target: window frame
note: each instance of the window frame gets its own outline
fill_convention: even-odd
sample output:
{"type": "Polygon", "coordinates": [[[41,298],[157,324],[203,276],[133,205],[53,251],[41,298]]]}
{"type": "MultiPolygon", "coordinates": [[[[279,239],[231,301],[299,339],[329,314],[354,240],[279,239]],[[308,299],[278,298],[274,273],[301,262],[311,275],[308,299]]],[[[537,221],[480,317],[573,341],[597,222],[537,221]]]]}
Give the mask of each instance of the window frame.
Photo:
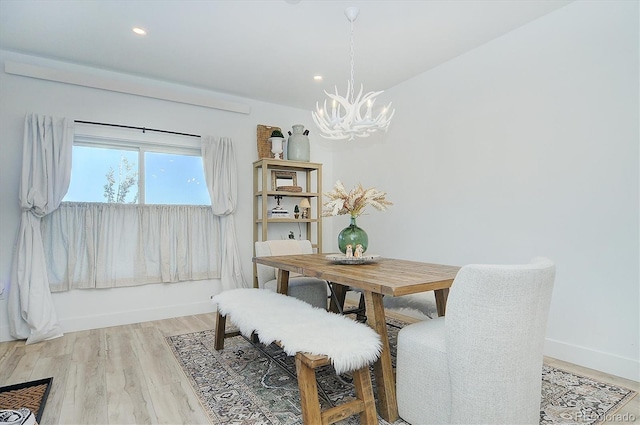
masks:
{"type": "MultiPolygon", "coordinates": [[[[76,132],[74,136],[73,146],[128,150],[138,153],[138,180],[137,184],[138,196],[138,205],[147,205],[145,197],[146,178],[145,159],[145,152],[191,156],[196,156],[202,158],[201,141],[200,137],[179,135],[150,131],[150,132],[118,127],[105,127],[97,125],[76,124],[76,132]]],[[[192,204],[196,205],[208,205],[206,204],[192,204]]]]}

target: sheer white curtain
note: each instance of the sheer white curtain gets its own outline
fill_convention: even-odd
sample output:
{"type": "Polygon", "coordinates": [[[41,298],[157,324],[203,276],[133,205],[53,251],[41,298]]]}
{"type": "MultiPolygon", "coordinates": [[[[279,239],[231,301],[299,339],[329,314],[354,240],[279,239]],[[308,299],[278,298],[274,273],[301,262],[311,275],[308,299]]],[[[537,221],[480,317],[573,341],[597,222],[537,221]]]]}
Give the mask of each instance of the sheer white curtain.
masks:
{"type": "Polygon", "coordinates": [[[70,180],[74,125],[73,121],[66,118],[57,118],[34,114],[26,114],[24,129],[22,172],[20,181],[19,200],[22,211],[20,226],[13,257],[8,307],[10,332],[15,338],[26,339],[26,345],[62,336],[62,331],[58,323],[50,291],[40,226],[41,218],[55,210],[68,190],[70,180]]]}
{"type": "Polygon", "coordinates": [[[49,270],[49,279],[52,292],[74,289],[104,288],[141,285],[150,283],[173,282],[220,278],[220,221],[208,206],[174,205],[147,205],[104,203],[65,203],[43,220],[43,237],[49,270]]]}
{"type": "Polygon", "coordinates": [[[202,154],[205,177],[212,204],[213,213],[220,217],[220,224],[222,249],[221,268],[221,281],[223,290],[244,287],[248,287],[242,271],[235,230],[234,214],[237,204],[237,170],[235,154],[232,140],[228,138],[214,138],[210,136],[202,136],[202,154]]]}

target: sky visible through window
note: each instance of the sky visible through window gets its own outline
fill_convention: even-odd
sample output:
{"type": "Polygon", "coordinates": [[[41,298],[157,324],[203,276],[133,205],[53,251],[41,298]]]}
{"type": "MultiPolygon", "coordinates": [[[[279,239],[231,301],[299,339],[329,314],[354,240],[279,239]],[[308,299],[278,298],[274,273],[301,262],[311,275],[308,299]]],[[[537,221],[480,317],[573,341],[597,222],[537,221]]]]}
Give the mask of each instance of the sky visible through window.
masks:
{"type": "MultiPolygon", "coordinates": [[[[145,204],[169,204],[210,205],[210,199],[205,181],[201,156],[145,152],[145,186],[145,204]]],[[[113,167],[115,181],[114,188],[117,192],[119,177],[119,169],[123,156],[133,167],[133,172],[138,172],[138,151],[80,146],[74,146],[73,151],[71,180],[69,190],[63,200],[73,202],[106,202],[104,186],[108,183],[107,175],[113,167]]],[[[132,187],[124,201],[129,203],[134,200],[138,189],[137,185],[132,187]]]]}

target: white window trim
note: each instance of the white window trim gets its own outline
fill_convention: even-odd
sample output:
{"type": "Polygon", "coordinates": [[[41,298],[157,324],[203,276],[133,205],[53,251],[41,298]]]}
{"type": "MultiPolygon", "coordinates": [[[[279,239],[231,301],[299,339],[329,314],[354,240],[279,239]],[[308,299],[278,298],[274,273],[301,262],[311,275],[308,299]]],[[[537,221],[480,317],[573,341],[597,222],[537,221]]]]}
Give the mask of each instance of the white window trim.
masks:
{"type": "Polygon", "coordinates": [[[144,153],[149,152],[196,156],[201,157],[201,141],[199,137],[172,134],[153,131],[145,132],[135,129],[76,123],[74,139],[74,146],[83,146],[101,148],[116,148],[138,151],[139,172],[138,181],[138,204],[146,206],[145,191],[141,189],[145,186],[145,170],[144,153]]]}

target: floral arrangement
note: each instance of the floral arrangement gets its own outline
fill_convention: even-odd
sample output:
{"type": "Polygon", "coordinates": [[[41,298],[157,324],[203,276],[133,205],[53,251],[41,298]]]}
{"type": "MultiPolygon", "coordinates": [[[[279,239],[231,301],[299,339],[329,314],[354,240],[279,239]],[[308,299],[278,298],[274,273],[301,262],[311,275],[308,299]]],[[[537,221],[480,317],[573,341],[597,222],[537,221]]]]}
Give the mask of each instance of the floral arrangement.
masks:
{"type": "Polygon", "coordinates": [[[367,206],[371,206],[382,211],[386,210],[388,206],[393,205],[390,201],[386,200],[386,192],[381,192],[373,188],[364,189],[360,183],[348,193],[342,182],[337,180],[333,191],[323,194],[329,199],[324,203],[323,216],[332,216],[349,214],[354,218],[362,214],[367,206]]]}

